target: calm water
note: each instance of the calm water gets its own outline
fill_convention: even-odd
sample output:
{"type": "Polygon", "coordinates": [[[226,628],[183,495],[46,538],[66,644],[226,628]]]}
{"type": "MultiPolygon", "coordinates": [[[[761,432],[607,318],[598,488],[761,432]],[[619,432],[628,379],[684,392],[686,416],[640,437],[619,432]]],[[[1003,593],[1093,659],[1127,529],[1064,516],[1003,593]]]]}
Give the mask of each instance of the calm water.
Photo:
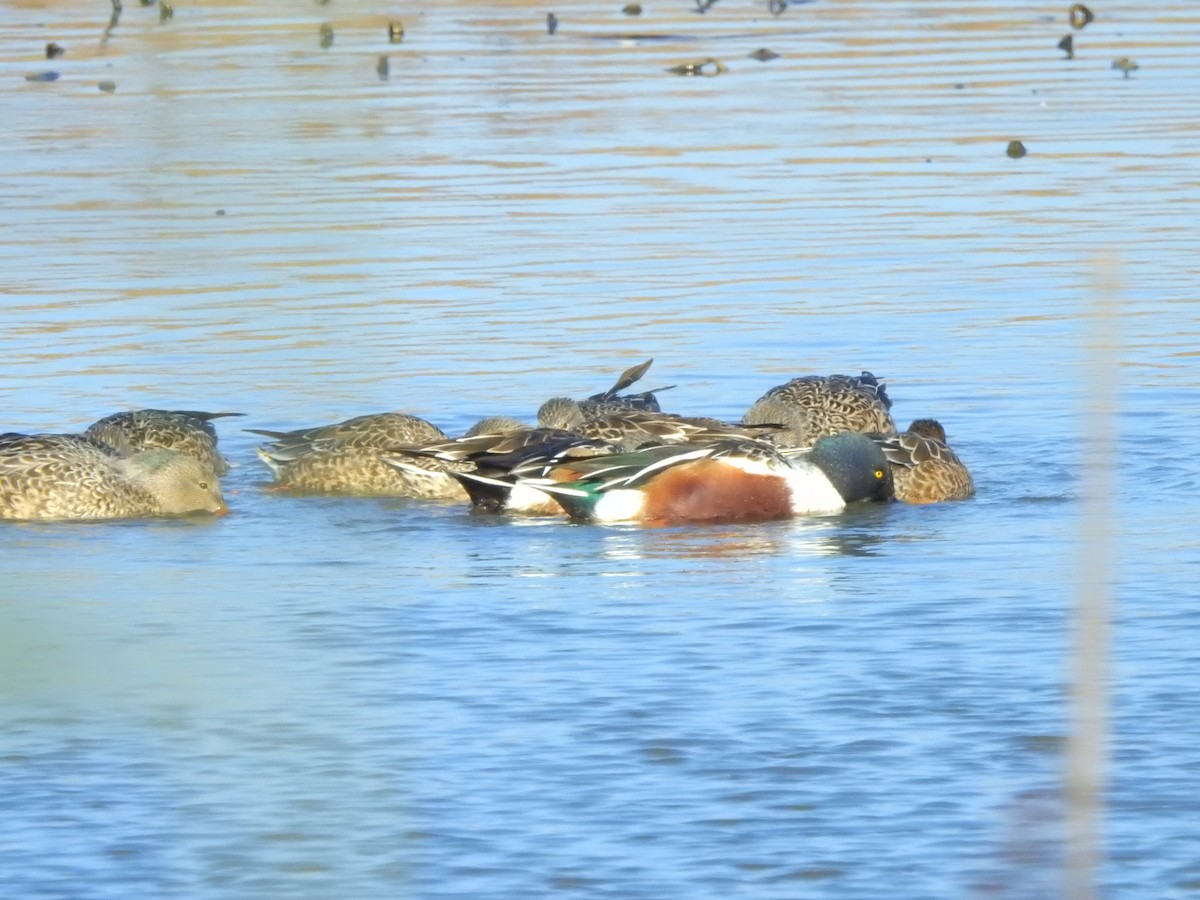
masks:
{"type": "Polygon", "coordinates": [[[1098,551],[1083,546],[1082,493],[1098,473],[1083,441],[1098,373],[1088,365],[1089,316],[1107,280],[1118,283],[1120,342],[1111,763],[1104,896],[1182,898],[1200,894],[1197,721],[1198,319],[1200,16],[1188,2],[1098,4],[1070,62],[1057,49],[1069,4],[907,4],[821,0],[770,17],[764,4],[724,0],[700,17],[681,0],[627,18],[614,3],[337,4],[256,0],[177,4],[173,21],[130,3],[105,40],[108,4],[9,2],[0,10],[4,164],[0,248],[2,430],[73,430],[117,409],[155,406],[242,410],[247,418],[221,422],[232,514],[227,520],[0,527],[0,894],[13,897],[1038,898],[1060,894],[1058,809],[1075,585],[1098,551]],[[977,477],[976,501],[744,527],[642,529],[472,518],[456,505],[268,495],[247,427],[300,427],[393,408],[426,416],[453,433],[485,413],[531,414],[547,395],[592,393],[648,355],[670,410],[735,417],[766,388],[801,373],[871,370],[888,378],[898,420],[938,415],[977,477]],[[713,56],[729,68],[717,78],[677,78],[665,69],[713,56]],[[404,21],[404,43],[387,44],[388,18],[404,21]],[[1141,66],[1126,80],[1109,63],[1122,55],[1141,66]],[[42,58],[49,40],[68,48],[61,60],[42,58]],[[765,46],[781,57],[761,64],[746,55],[765,46]]]}

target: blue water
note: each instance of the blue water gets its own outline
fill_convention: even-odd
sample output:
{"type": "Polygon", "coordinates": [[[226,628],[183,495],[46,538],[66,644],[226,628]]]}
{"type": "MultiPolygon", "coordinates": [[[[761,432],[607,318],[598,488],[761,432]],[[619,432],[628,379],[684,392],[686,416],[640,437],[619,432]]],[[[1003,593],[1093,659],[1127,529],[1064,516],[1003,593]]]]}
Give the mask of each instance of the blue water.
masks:
{"type": "Polygon", "coordinates": [[[1063,895],[1061,792],[1078,585],[1112,571],[1110,741],[1101,896],[1183,898],[1200,892],[1195,794],[1197,503],[1197,136],[1193,126],[1200,22],[1186,3],[1107,5],[1076,39],[1076,60],[1060,59],[1066,15],[985,3],[966,10],[873,3],[794,3],[782,17],[724,0],[700,17],[681,3],[634,18],[575,0],[555,6],[560,31],[545,35],[544,8],[517,3],[354,8],[227,2],[178,7],[171,23],[131,3],[104,44],[108,9],[0,9],[0,73],[6,122],[0,262],[3,430],[73,430],[117,409],[151,406],[245,411],[219,423],[224,451],[239,464],[225,480],[228,519],[0,527],[0,895],[16,897],[203,897],[1038,898],[1063,895]],[[244,427],[295,428],[393,408],[425,416],[452,433],[497,412],[529,418],[548,395],[590,395],[648,356],[666,409],[736,418],[764,389],[800,374],[871,370],[887,378],[898,421],[937,415],[976,477],[974,501],[746,526],[646,529],[471,517],[460,505],[274,495],[244,427]],[[1082,499],[1115,469],[1112,528],[1095,533],[1082,499]],[[1116,298],[1117,366],[1092,347],[1104,298],[1116,298]],[[730,70],[717,78],[676,78],[667,67],[712,55],[730,70]],[[1120,399],[1112,418],[1093,408],[1114,371],[1120,399]],[[1115,461],[1094,456],[1094,424],[1115,436],[1115,461]],[[628,32],[673,34],[688,41],[617,41],[628,32]],[[1117,55],[1138,59],[1131,79],[1108,67],[1117,55]],[[399,16],[406,40],[388,46],[385,24],[399,16]],[[68,47],[59,61],[40,58],[49,39],[68,47]],[[59,81],[31,84],[23,75],[54,68],[59,81]],[[745,58],[760,46],[783,54],[767,64],[745,58]],[[334,26],[335,45],[319,49],[320,23],[334,26]],[[1030,148],[1020,161],[1003,152],[1013,138],[1030,148]]]}

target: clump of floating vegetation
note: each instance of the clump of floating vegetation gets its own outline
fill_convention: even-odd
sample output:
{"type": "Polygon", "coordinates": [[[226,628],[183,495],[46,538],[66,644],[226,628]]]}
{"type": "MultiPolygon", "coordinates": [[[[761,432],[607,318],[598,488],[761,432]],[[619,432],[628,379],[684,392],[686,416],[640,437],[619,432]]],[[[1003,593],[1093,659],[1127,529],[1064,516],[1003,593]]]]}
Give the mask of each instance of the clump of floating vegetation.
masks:
{"type": "Polygon", "coordinates": [[[1128,78],[1131,73],[1139,68],[1138,64],[1132,59],[1128,57],[1119,57],[1111,62],[1111,68],[1122,72],[1124,78],[1128,78]]]}
{"type": "Polygon", "coordinates": [[[331,47],[334,41],[334,31],[331,25],[327,23],[321,25],[320,30],[320,46],[324,49],[331,47]]]}
{"type": "Polygon", "coordinates": [[[1006,151],[1007,156],[1014,159],[1020,158],[1025,156],[1027,151],[1023,143],[1018,140],[1013,140],[1008,143],[1006,151]]]}

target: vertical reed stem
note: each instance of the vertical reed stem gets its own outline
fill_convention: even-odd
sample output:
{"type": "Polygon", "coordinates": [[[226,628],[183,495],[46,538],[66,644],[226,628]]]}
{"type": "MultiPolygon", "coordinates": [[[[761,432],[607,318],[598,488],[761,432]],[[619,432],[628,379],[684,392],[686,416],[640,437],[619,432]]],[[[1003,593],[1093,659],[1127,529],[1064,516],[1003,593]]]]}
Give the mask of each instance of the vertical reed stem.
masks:
{"type": "Polygon", "coordinates": [[[1119,375],[1117,286],[1115,275],[1109,267],[1098,281],[1095,303],[1087,320],[1089,337],[1085,358],[1086,389],[1082,486],[1082,519],[1077,602],[1071,678],[1071,730],[1066,751],[1066,895],[1069,900],[1095,900],[1104,856],[1102,831],[1107,755],[1109,689],[1107,665],[1115,541],[1113,512],[1116,483],[1116,411],[1119,375]]]}

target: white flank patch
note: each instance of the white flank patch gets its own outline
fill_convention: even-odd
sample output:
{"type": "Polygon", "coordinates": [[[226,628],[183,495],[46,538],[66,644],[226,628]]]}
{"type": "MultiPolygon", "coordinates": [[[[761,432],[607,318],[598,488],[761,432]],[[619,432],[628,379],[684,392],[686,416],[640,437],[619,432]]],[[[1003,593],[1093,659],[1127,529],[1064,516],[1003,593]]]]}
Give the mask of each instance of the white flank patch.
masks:
{"type": "Polygon", "coordinates": [[[632,489],[613,489],[603,493],[593,509],[592,518],[598,521],[609,522],[626,521],[636,519],[641,515],[644,504],[644,496],[640,491],[632,489]]]}
{"type": "Polygon", "coordinates": [[[792,497],[793,512],[798,515],[837,512],[845,508],[845,501],[820,468],[806,460],[798,459],[792,461],[788,471],[777,472],[786,478],[792,497]]]}
{"type": "Polygon", "coordinates": [[[517,512],[540,511],[547,503],[552,502],[550,494],[527,482],[519,481],[512,488],[505,507],[508,511],[517,512]]]}

